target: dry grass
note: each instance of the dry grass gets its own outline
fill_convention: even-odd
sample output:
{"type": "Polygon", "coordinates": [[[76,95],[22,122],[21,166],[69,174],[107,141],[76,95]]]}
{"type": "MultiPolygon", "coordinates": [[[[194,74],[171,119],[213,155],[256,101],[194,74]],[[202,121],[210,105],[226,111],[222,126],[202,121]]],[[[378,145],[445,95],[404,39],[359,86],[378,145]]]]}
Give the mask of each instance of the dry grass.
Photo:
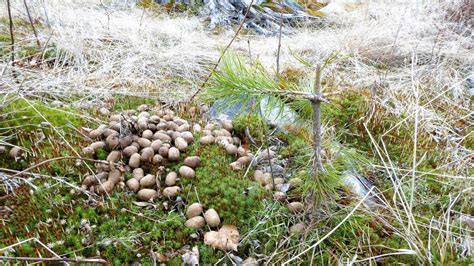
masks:
{"type": "MultiPolygon", "coordinates": [[[[295,58],[295,54],[313,64],[335,54],[337,59],[324,69],[327,90],[343,91],[347,88],[365,89],[373,86],[378,89],[374,100],[390,114],[403,117],[399,124],[387,130],[380,139],[373,138],[374,152],[384,164],[376,167],[383,169],[390,177],[395,195],[393,199],[379,198],[389,212],[375,214],[381,221],[396,220],[397,224],[384,224],[401,235],[412,250],[395,251],[399,254],[415,254],[420,261],[432,263],[432,250],[417,236],[420,230],[439,231],[438,237],[440,253],[466,249],[463,241],[472,242],[472,230],[459,231],[459,222],[452,217],[461,215],[454,210],[456,205],[472,198],[473,179],[468,176],[472,174],[473,152],[465,143],[468,138],[472,139],[472,106],[465,79],[471,73],[474,56],[472,49],[472,28],[465,24],[469,2],[463,1],[390,1],[375,2],[364,1],[359,5],[351,5],[351,12],[330,18],[331,24],[324,28],[298,28],[294,34],[282,36],[281,69],[308,69],[295,58]],[[439,149],[431,152],[444,154],[438,163],[439,184],[451,187],[449,203],[438,217],[424,217],[413,209],[413,202],[430,202],[430,197],[416,190],[417,182],[431,173],[419,171],[420,154],[416,154],[416,148],[422,134],[438,144],[439,149]],[[412,165],[397,166],[384,146],[384,136],[403,125],[413,125],[414,151],[412,165]]],[[[50,43],[63,53],[48,66],[19,64],[14,68],[19,77],[15,81],[6,61],[0,61],[0,93],[50,94],[64,99],[73,92],[92,97],[103,98],[112,92],[156,97],[168,101],[181,101],[186,99],[199,87],[211,64],[217,60],[221,48],[225,46],[232,36],[232,32],[227,30],[215,35],[205,31],[202,21],[196,17],[165,15],[119,5],[101,5],[94,1],[32,1],[31,9],[34,17],[45,24],[38,30],[42,43],[50,43]]],[[[249,55],[249,39],[252,59],[258,57],[267,68],[275,68],[278,37],[243,35],[232,45],[236,52],[249,55]]],[[[19,1],[14,1],[14,15],[25,18],[25,14],[19,1]]],[[[26,32],[20,42],[34,42],[33,33],[26,32]]],[[[309,241],[298,248],[297,254],[309,245],[309,241]]],[[[376,259],[357,258],[359,262],[376,259]]]]}

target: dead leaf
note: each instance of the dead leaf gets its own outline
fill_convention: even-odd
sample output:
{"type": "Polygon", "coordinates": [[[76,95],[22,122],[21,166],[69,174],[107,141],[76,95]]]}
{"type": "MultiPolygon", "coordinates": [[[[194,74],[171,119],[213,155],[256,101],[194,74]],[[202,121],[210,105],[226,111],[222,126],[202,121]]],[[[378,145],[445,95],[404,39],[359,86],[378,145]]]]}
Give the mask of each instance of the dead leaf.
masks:
{"type": "Polygon", "coordinates": [[[207,232],[204,237],[204,243],[218,249],[225,251],[232,250],[237,251],[237,247],[240,239],[240,235],[236,227],[232,225],[223,225],[221,229],[218,232],[214,231],[207,232]]]}
{"type": "Polygon", "coordinates": [[[184,265],[193,265],[191,266],[199,265],[199,251],[197,247],[193,247],[192,251],[186,251],[186,253],[182,255],[183,266],[184,265]]]}

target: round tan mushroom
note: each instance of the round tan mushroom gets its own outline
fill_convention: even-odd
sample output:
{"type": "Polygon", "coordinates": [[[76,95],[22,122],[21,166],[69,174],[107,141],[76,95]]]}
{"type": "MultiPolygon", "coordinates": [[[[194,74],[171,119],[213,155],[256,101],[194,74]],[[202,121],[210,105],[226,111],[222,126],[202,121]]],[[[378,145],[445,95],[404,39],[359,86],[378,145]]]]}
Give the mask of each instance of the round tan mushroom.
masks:
{"type": "Polygon", "coordinates": [[[144,188],[152,188],[156,186],[156,177],[154,175],[148,174],[147,175],[140,179],[140,186],[144,188]]]}
{"type": "Polygon", "coordinates": [[[93,151],[97,151],[98,149],[105,148],[106,145],[105,142],[101,141],[98,141],[93,143],[89,146],[95,150],[93,151]]]}
{"type": "Polygon", "coordinates": [[[151,141],[149,139],[145,138],[139,138],[137,142],[140,146],[142,148],[150,147],[151,143],[151,141]]]}
{"type": "Polygon", "coordinates": [[[107,161],[110,162],[111,162],[111,161],[115,163],[116,162],[118,162],[121,158],[121,152],[119,151],[113,150],[115,151],[111,151],[107,157],[107,161]]]}
{"type": "Polygon", "coordinates": [[[232,132],[233,128],[232,122],[228,120],[222,122],[222,127],[229,132],[232,132]]]}
{"type": "Polygon", "coordinates": [[[177,137],[174,142],[177,149],[182,152],[186,151],[186,150],[188,146],[188,144],[185,139],[181,137],[177,137]]]}
{"type": "Polygon", "coordinates": [[[169,153],[169,147],[167,146],[164,146],[160,147],[158,151],[159,155],[160,155],[165,158],[167,158],[169,153]]]}
{"type": "Polygon", "coordinates": [[[137,195],[140,200],[145,201],[149,201],[154,199],[158,197],[159,195],[159,194],[156,190],[150,189],[142,189],[138,191],[138,195],[137,195]]]}
{"type": "Polygon", "coordinates": [[[114,149],[119,146],[120,142],[119,138],[117,136],[113,135],[109,135],[106,139],[106,143],[108,148],[110,149],[114,149]]]}
{"type": "Polygon", "coordinates": [[[170,149],[169,147],[168,154],[168,159],[171,161],[178,161],[180,156],[180,152],[177,148],[173,147],[171,147],[170,149]]]}
{"type": "Polygon", "coordinates": [[[278,191],[273,194],[273,199],[280,202],[284,202],[285,201],[287,197],[285,193],[278,191]]]}
{"type": "Polygon", "coordinates": [[[221,222],[218,214],[214,209],[209,209],[204,213],[204,217],[207,224],[211,227],[217,227],[220,223],[221,222]]]}
{"type": "Polygon", "coordinates": [[[107,194],[112,192],[115,185],[114,182],[110,181],[106,181],[101,184],[97,185],[97,190],[98,194],[102,195],[107,194]]]}
{"type": "Polygon", "coordinates": [[[96,176],[92,175],[89,175],[85,177],[82,183],[82,185],[87,186],[85,187],[90,187],[90,186],[98,184],[98,178],[96,176]]]}
{"type": "Polygon", "coordinates": [[[289,229],[289,233],[293,235],[301,234],[305,231],[306,227],[307,226],[303,223],[298,223],[294,225],[292,225],[289,229]]]}
{"type": "Polygon", "coordinates": [[[177,186],[171,186],[173,187],[168,187],[163,190],[163,195],[167,197],[176,197],[179,193],[181,190],[181,188],[177,186]]]}
{"type": "Polygon", "coordinates": [[[198,216],[202,214],[203,210],[202,204],[198,203],[194,203],[190,205],[189,205],[187,210],[186,213],[186,217],[189,219],[198,216]]]}
{"type": "Polygon", "coordinates": [[[251,158],[247,156],[243,156],[239,158],[238,158],[237,162],[238,162],[243,165],[246,166],[250,164],[251,160],[251,158]]]}
{"type": "Polygon", "coordinates": [[[84,155],[89,157],[95,154],[95,152],[93,148],[89,146],[84,148],[83,149],[83,153],[84,155]]]}
{"type": "Polygon", "coordinates": [[[150,146],[154,151],[156,154],[159,150],[159,149],[162,145],[162,141],[158,139],[154,140],[150,145],[150,146]]]}
{"type": "Polygon", "coordinates": [[[124,156],[127,157],[129,157],[135,153],[138,153],[138,148],[134,146],[129,146],[122,150],[124,156]]]}
{"type": "Polygon", "coordinates": [[[150,147],[146,147],[141,150],[141,161],[146,162],[150,162],[152,159],[154,155],[154,152],[152,148],[150,147]]]}
{"type": "Polygon", "coordinates": [[[150,140],[152,139],[154,134],[153,133],[150,129],[147,129],[143,131],[142,134],[142,138],[146,138],[146,139],[150,140]]]}
{"type": "Polygon", "coordinates": [[[304,207],[304,205],[300,202],[292,202],[287,205],[287,206],[290,213],[295,214],[303,211],[304,207]]]}
{"type": "Polygon", "coordinates": [[[160,165],[163,164],[164,160],[164,159],[161,155],[157,154],[153,156],[152,163],[156,165],[160,165]]]}
{"type": "Polygon", "coordinates": [[[177,173],[175,172],[172,172],[168,173],[165,179],[165,185],[168,186],[174,186],[176,183],[177,177],[177,173]]]}
{"type": "Polygon", "coordinates": [[[128,163],[131,168],[138,168],[140,165],[141,158],[140,154],[136,153],[132,155],[129,160],[129,163],[128,163]]]}
{"type": "Polygon", "coordinates": [[[237,153],[237,148],[236,146],[232,144],[229,144],[225,146],[225,149],[228,154],[232,155],[236,155],[237,153]]]}
{"type": "Polygon", "coordinates": [[[199,156],[192,156],[185,158],[183,163],[187,166],[193,168],[195,168],[199,166],[201,162],[201,160],[199,156]]]}
{"type": "Polygon", "coordinates": [[[184,165],[179,168],[179,173],[181,177],[190,178],[194,178],[195,176],[195,171],[191,168],[187,166],[184,165]]]}
{"type": "Polygon", "coordinates": [[[205,145],[206,145],[214,143],[215,139],[213,136],[209,135],[205,136],[200,139],[200,144],[205,145]]]}
{"type": "Polygon", "coordinates": [[[139,190],[140,184],[138,180],[134,178],[130,178],[132,179],[127,180],[126,184],[129,189],[134,192],[137,192],[139,190]]]}
{"type": "Polygon", "coordinates": [[[110,171],[108,175],[108,181],[110,181],[114,183],[114,185],[121,181],[122,179],[122,172],[120,170],[116,169],[111,171],[110,171]]]}
{"type": "Polygon", "coordinates": [[[197,216],[189,219],[185,222],[185,226],[190,228],[197,229],[202,228],[205,224],[205,219],[201,216],[197,216]]]}
{"type": "Polygon", "coordinates": [[[144,177],[144,170],[141,168],[135,168],[132,173],[133,177],[134,178],[138,180],[138,181],[140,180],[142,180],[140,179],[144,177]]]}
{"type": "Polygon", "coordinates": [[[188,144],[192,143],[194,140],[193,134],[192,133],[188,131],[185,131],[181,133],[181,137],[185,139],[188,144]]]}

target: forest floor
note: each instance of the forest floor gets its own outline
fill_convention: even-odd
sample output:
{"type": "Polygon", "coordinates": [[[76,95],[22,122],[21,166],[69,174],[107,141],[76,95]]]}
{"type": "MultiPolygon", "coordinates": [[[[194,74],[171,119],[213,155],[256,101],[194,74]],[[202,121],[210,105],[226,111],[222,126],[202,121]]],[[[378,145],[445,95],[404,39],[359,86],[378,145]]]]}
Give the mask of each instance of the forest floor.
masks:
{"type": "MultiPolygon", "coordinates": [[[[22,1],[11,1],[15,46],[13,66],[8,13],[1,9],[0,37],[0,261],[17,257],[39,258],[102,259],[112,264],[191,263],[196,258],[203,264],[240,264],[244,261],[262,264],[411,263],[432,264],[473,264],[474,240],[474,191],[472,109],[473,92],[472,11],[469,1],[453,1],[445,3],[403,1],[378,3],[367,1],[344,5],[343,11],[325,16],[324,23],[303,25],[285,30],[281,37],[258,35],[247,29],[241,30],[215,74],[204,87],[204,82],[238,27],[207,28],[206,21],[193,10],[174,12],[159,8],[144,8],[90,1],[31,1],[29,9],[38,36],[33,31],[22,1]],[[123,184],[103,195],[83,190],[84,179],[102,166],[80,158],[85,157],[83,149],[95,141],[89,134],[103,124],[112,128],[116,113],[133,117],[131,110],[163,118],[172,111],[176,122],[185,119],[195,140],[186,150],[185,156],[199,156],[203,163],[195,169],[196,179],[179,179],[180,197],[160,197],[147,203],[141,202],[125,183],[134,177],[129,173],[123,174],[123,184]],[[259,116],[243,113],[233,118],[232,136],[239,138],[238,145],[257,158],[250,168],[234,171],[230,164],[236,160],[235,154],[217,143],[208,146],[200,144],[210,122],[206,108],[215,102],[210,87],[260,85],[250,81],[278,77],[277,88],[313,88],[315,64],[321,64],[323,92],[331,97],[322,106],[324,172],[315,180],[310,174],[312,148],[311,109],[301,102],[282,101],[298,116],[297,122],[275,129],[259,116]],[[203,236],[214,227],[189,228],[186,215],[189,204],[200,202],[205,209],[216,209],[223,225],[235,225],[241,235],[235,249],[207,243],[203,236]],[[254,171],[269,168],[261,158],[267,148],[276,153],[274,163],[282,168],[282,184],[289,184],[283,200],[276,196],[281,189],[255,178],[254,171]],[[288,205],[294,202],[304,202],[304,211],[296,212],[288,205]],[[187,102],[198,89],[202,91],[193,102],[187,102]],[[307,196],[316,195],[317,204],[307,196]]],[[[106,147],[88,159],[101,161],[107,159],[113,150],[106,147]]],[[[179,171],[183,161],[166,164],[165,172],[179,171]]],[[[116,163],[131,164],[125,158],[116,163]]]]}

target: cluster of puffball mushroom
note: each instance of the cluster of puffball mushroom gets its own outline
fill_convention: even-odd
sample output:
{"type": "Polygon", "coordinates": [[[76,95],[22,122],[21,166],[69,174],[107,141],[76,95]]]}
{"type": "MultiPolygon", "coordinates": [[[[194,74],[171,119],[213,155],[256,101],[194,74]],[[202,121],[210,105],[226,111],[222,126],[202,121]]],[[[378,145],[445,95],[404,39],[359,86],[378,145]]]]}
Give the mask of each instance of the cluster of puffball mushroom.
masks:
{"type": "Polygon", "coordinates": [[[129,110],[123,113],[109,115],[109,125],[102,124],[96,129],[88,129],[88,135],[94,142],[82,150],[85,155],[91,157],[102,149],[108,150],[107,163],[96,163],[97,174],[86,176],[82,183],[83,188],[102,195],[112,192],[114,188],[127,186],[129,190],[137,193],[138,199],[145,201],[150,201],[161,196],[172,198],[178,196],[181,189],[177,184],[178,178],[195,178],[195,169],[202,162],[198,156],[185,157],[178,173],[172,172],[167,173],[164,182],[165,187],[161,191],[161,182],[165,167],[167,163],[180,161],[184,156],[189,145],[194,142],[194,132],[201,132],[204,136],[198,141],[202,145],[217,143],[223,147],[227,152],[237,158],[230,166],[235,170],[239,170],[249,165],[254,156],[240,145],[240,138],[232,136],[233,127],[231,121],[224,121],[220,125],[211,123],[202,128],[199,124],[190,125],[188,121],[178,117],[171,109],[158,110],[152,115],[147,111],[148,107],[144,105],[138,108],[138,112],[134,110],[129,110]],[[124,172],[132,173],[132,177],[125,182],[124,177],[124,172]],[[122,167],[115,167],[121,161],[129,162],[122,167]]]}

